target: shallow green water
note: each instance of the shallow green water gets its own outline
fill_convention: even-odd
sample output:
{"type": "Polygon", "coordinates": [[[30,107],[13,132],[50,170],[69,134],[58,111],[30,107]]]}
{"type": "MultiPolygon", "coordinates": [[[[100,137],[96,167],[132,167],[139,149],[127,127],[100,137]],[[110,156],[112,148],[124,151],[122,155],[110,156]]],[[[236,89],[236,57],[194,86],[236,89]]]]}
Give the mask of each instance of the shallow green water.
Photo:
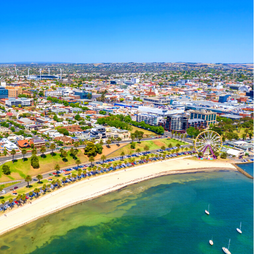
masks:
{"type": "Polygon", "coordinates": [[[175,254],[186,253],[190,254],[209,253],[213,254],[222,253],[221,247],[226,246],[230,237],[231,242],[230,253],[249,254],[253,252],[252,242],[253,228],[253,200],[252,195],[253,191],[252,181],[244,176],[237,172],[215,172],[211,173],[187,174],[166,176],[139,183],[87,202],[69,208],[29,224],[5,235],[0,238],[0,254],[13,253],[17,254],[30,253],[36,254],[55,253],[67,254],[72,253],[101,253],[105,254],[112,253],[166,253],[175,254]],[[242,235],[238,234],[236,229],[242,221],[242,235]],[[207,216],[204,211],[210,203],[210,216],[207,216]],[[208,242],[213,236],[214,246],[210,246],[208,242]]]}

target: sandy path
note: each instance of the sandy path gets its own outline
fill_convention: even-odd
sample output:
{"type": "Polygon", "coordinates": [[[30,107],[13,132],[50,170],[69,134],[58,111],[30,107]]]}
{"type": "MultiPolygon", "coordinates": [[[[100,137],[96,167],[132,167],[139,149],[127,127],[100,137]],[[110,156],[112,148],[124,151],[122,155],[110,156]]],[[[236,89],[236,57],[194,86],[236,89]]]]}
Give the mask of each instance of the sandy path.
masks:
{"type": "Polygon", "coordinates": [[[32,204],[27,204],[19,208],[9,212],[7,216],[3,215],[0,216],[0,234],[3,234],[18,227],[44,216],[82,201],[91,199],[110,192],[121,188],[125,186],[158,176],[170,174],[204,171],[211,171],[225,169],[236,170],[232,164],[226,162],[212,161],[198,161],[180,158],[163,161],[144,165],[99,176],[89,179],[83,180],[60,189],[44,196],[36,200],[32,201],[32,204]]]}

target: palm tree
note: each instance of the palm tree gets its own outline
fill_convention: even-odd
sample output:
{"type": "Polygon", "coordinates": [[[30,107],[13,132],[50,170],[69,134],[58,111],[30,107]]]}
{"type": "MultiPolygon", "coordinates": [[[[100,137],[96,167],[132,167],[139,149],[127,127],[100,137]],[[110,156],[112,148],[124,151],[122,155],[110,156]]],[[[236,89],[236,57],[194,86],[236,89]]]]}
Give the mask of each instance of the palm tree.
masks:
{"type": "Polygon", "coordinates": [[[14,162],[14,157],[16,153],[16,150],[14,149],[12,149],[11,154],[13,156],[13,160],[14,162]]]}
{"type": "Polygon", "coordinates": [[[43,146],[40,148],[41,156],[44,156],[45,151],[46,153],[46,148],[47,147],[43,146]]]}
{"type": "Polygon", "coordinates": [[[37,149],[35,147],[32,151],[32,155],[36,155],[37,153],[37,149]]]}
{"type": "Polygon", "coordinates": [[[89,162],[91,162],[91,166],[91,168],[93,164],[92,163],[93,161],[94,163],[94,157],[92,156],[90,157],[89,158],[89,162]]]}
{"type": "Polygon", "coordinates": [[[14,201],[13,200],[11,197],[9,200],[9,204],[10,204],[14,201]]]}
{"type": "Polygon", "coordinates": [[[134,141],[136,137],[135,133],[131,133],[131,135],[132,143],[134,141]]]}
{"type": "Polygon", "coordinates": [[[117,137],[118,147],[119,145],[119,143],[122,139],[119,137],[117,137]]]}
{"type": "Polygon", "coordinates": [[[40,190],[41,189],[36,188],[35,187],[34,192],[37,196],[38,198],[40,190]]]}
{"type": "Polygon", "coordinates": [[[57,174],[59,173],[57,173],[60,169],[60,168],[59,164],[56,164],[54,169],[55,169],[57,174]]]}
{"type": "Polygon", "coordinates": [[[75,141],[77,142],[74,142],[74,147],[77,149],[79,146],[79,141],[75,141]]]}
{"type": "Polygon", "coordinates": [[[21,197],[21,199],[25,204],[26,199],[26,195],[24,193],[21,197]]]}
{"type": "Polygon", "coordinates": [[[103,162],[103,164],[106,159],[106,157],[107,156],[103,155],[102,154],[101,159],[103,162]]]}
{"type": "Polygon", "coordinates": [[[24,156],[25,156],[27,152],[26,149],[22,149],[21,152],[23,156],[23,162],[24,160],[24,156]]]}
{"type": "Polygon", "coordinates": [[[29,175],[28,174],[25,178],[25,182],[27,182],[27,187],[29,187],[29,182],[33,181],[32,180],[31,176],[29,175]]]}
{"type": "Polygon", "coordinates": [[[80,159],[77,159],[76,162],[76,163],[78,167],[81,163],[80,159]]]}
{"type": "Polygon", "coordinates": [[[110,148],[111,140],[109,138],[106,142],[109,149],[110,148]]]}
{"type": "Polygon", "coordinates": [[[66,177],[63,177],[62,179],[63,185],[66,180],[66,177]]]}
{"type": "Polygon", "coordinates": [[[52,149],[52,155],[53,153],[53,152],[56,147],[54,143],[51,143],[50,146],[51,151],[52,149]]]}
{"type": "Polygon", "coordinates": [[[4,155],[6,156],[8,152],[7,153],[6,147],[3,152],[4,155]]]}
{"type": "Polygon", "coordinates": [[[38,174],[36,178],[38,179],[38,183],[40,183],[40,182],[43,178],[43,177],[40,173],[39,176],[38,174]]]}

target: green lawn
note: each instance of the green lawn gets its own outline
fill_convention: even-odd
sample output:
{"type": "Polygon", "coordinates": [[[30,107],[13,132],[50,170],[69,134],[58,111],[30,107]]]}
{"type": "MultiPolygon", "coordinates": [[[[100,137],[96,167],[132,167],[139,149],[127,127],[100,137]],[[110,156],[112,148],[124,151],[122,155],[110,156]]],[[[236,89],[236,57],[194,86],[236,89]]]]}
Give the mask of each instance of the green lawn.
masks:
{"type": "Polygon", "coordinates": [[[156,140],[144,141],[139,142],[141,143],[136,142],[136,147],[135,149],[131,149],[130,144],[127,145],[116,151],[109,156],[110,157],[115,157],[120,156],[123,151],[124,151],[125,154],[129,154],[131,151],[134,152],[139,148],[142,151],[144,151],[144,147],[147,145],[149,148],[149,150],[151,150],[159,149],[163,146],[168,147],[169,144],[172,144],[173,148],[177,144],[179,143],[181,145],[187,144],[187,143],[180,141],[172,139],[154,139],[156,140]]]}
{"type": "MultiPolygon", "coordinates": [[[[4,175],[0,169],[0,182],[4,182],[6,181],[23,179],[26,175],[36,176],[36,175],[44,173],[49,171],[54,170],[55,165],[58,164],[61,168],[73,165],[75,165],[75,159],[73,159],[68,152],[68,155],[65,162],[63,159],[60,155],[60,153],[54,153],[54,155],[49,154],[45,155],[45,158],[38,156],[39,158],[40,169],[33,169],[31,166],[31,159],[29,158],[24,161],[22,159],[5,163],[5,164],[10,166],[11,174],[9,175],[4,175]]],[[[80,160],[83,163],[88,161],[87,157],[84,155],[83,150],[79,152],[77,156],[80,160]]]]}

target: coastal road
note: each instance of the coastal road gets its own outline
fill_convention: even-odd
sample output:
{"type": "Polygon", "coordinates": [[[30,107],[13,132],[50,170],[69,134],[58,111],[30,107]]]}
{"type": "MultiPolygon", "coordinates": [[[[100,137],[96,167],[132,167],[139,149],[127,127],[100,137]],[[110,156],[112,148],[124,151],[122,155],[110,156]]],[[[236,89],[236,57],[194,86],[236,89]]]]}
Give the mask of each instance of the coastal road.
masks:
{"type": "MultiPolygon", "coordinates": [[[[12,161],[13,157],[14,156],[8,155],[10,156],[0,157],[0,165],[4,164],[5,162],[12,161]]],[[[149,141],[153,140],[160,139],[168,138],[170,136],[168,135],[163,135],[163,136],[151,138],[145,138],[140,141],[149,141]]],[[[125,141],[116,142],[118,141],[113,141],[112,144],[124,144],[129,143],[132,141],[130,140],[123,140],[125,141]]],[[[57,147],[56,147],[55,151],[59,150],[62,148],[64,148],[66,150],[72,149],[70,148],[74,146],[66,147],[59,146],[57,147]]],[[[24,158],[22,154],[16,154],[14,157],[15,160],[24,158]]],[[[189,139],[181,139],[183,140],[177,139],[180,141],[182,141],[193,144],[191,143],[193,142],[189,139]]],[[[30,153],[29,151],[25,156],[25,158],[30,158],[32,155],[31,151],[30,153]]],[[[44,154],[49,154],[53,151],[48,148],[44,154]]],[[[81,145],[77,148],[85,148],[85,145],[81,145]]],[[[38,154],[40,154],[39,149],[37,150],[38,154]]],[[[138,140],[133,140],[136,141],[138,140]]]]}
{"type": "MultiPolygon", "coordinates": [[[[20,182],[16,184],[5,188],[3,189],[4,193],[2,194],[10,192],[16,189],[14,189],[14,188],[18,189],[26,186],[28,184],[23,180],[18,180],[15,182],[20,182]]],[[[52,170],[52,171],[42,174],[43,178],[44,179],[45,179],[51,176],[55,170],[52,170]]],[[[151,150],[148,152],[155,153],[159,153],[159,150],[161,149],[154,149],[156,150],[151,150]]],[[[32,182],[29,184],[33,184],[31,183],[38,181],[35,175],[33,178],[32,176],[32,182]]],[[[122,156],[118,156],[116,157],[110,157],[110,159],[120,158],[122,156]]],[[[66,167],[60,169],[62,170],[67,169],[72,167],[70,166],[66,167]]],[[[188,147],[191,145],[183,145],[182,148],[188,147]]],[[[85,165],[89,164],[89,162],[88,162],[80,164],[81,165],[85,165]]],[[[94,161],[94,163],[99,162],[101,162],[100,158],[99,160],[94,161]]],[[[139,154],[137,153],[133,153],[133,155],[139,154]]]]}

